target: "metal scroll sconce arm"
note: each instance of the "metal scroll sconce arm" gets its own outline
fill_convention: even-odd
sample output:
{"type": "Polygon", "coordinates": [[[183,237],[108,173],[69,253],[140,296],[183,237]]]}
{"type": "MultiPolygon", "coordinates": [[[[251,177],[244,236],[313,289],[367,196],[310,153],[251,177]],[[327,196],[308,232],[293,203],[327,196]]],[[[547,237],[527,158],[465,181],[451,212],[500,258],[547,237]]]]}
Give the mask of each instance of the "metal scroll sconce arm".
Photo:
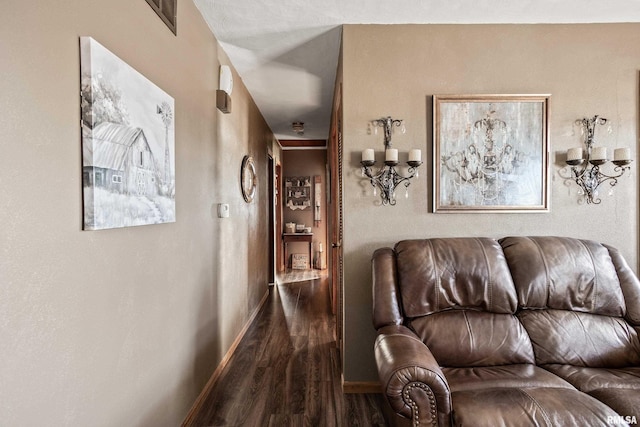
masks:
{"type": "Polygon", "coordinates": [[[618,179],[631,167],[623,165],[616,165],[613,170],[616,175],[608,175],[602,172],[601,171],[599,165],[594,165],[590,168],[587,167],[588,163],[585,164],[580,171],[575,166],[571,168],[574,180],[583,191],[586,198],[587,203],[592,204],[600,204],[602,200],[599,197],[597,189],[602,183],[609,181],[609,185],[613,187],[618,183],[618,179]]]}
{"type": "Polygon", "coordinates": [[[613,161],[614,166],[612,174],[608,174],[601,171],[601,166],[609,161],[606,156],[606,149],[602,147],[594,147],[594,140],[596,125],[604,125],[609,121],[597,115],[592,118],[585,118],[576,120],[576,124],[582,127],[585,136],[584,143],[586,150],[585,157],[581,148],[574,148],[568,151],[566,163],[570,168],[571,176],[561,176],[565,179],[571,179],[579,186],[580,190],[579,194],[583,195],[588,204],[599,204],[603,201],[599,198],[598,187],[607,181],[612,189],[617,184],[620,177],[630,170],[630,165],[632,161],[629,157],[629,148],[616,148],[613,161]]]}
{"type": "Polygon", "coordinates": [[[403,134],[405,130],[403,120],[393,118],[389,116],[371,121],[370,125],[384,128],[385,163],[377,172],[372,169],[375,164],[374,153],[374,149],[368,149],[363,152],[361,164],[362,166],[362,174],[368,178],[370,183],[374,189],[374,197],[379,189],[382,201],[382,205],[396,205],[395,192],[398,186],[404,184],[406,191],[405,195],[408,197],[408,189],[411,179],[418,176],[418,167],[422,164],[421,157],[421,151],[416,149],[410,151],[408,164],[408,175],[401,174],[396,168],[398,164],[398,150],[391,148],[391,135],[394,126],[402,128],[403,134]]]}
{"type": "Polygon", "coordinates": [[[372,170],[372,166],[376,163],[372,161],[362,161],[363,173],[368,177],[371,184],[374,188],[374,196],[376,192],[376,188],[380,190],[383,205],[390,205],[392,206],[396,204],[395,195],[395,190],[400,184],[404,184],[406,190],[411,183],[410,179],[418,176],[418,168],[423,162],[408,162],[409,167],[407,176],[402,175],[394,168],[399,162],[385,162],[385,166],[380,169],[377,173],[372,170]]]}

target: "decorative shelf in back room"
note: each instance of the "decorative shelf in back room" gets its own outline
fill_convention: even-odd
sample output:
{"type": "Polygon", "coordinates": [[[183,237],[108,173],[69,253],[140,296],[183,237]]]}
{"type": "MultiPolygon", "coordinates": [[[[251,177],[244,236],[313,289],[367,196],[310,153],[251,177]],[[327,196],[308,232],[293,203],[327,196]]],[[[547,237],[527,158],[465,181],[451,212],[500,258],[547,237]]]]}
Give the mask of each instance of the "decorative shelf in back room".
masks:
{"type": "Polygon", "coordinates": [[[311,207],[311,176],[302,176],[300,177],[289,177],[285,178],[285,203],[288,208],[292,210],[304,210],[311,207]]]}

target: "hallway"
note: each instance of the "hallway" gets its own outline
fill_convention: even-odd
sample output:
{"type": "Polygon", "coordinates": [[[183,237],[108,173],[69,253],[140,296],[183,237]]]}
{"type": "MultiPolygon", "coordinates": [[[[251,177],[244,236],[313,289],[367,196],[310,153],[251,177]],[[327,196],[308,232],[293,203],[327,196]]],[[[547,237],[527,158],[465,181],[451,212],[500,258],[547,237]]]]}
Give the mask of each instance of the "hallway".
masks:
{"type": "Polygon", "coordinates": [[[226,368],[190,425],[198,427],[215,426],[384,426],[381,395],[343,394],[341,390],[340,359],[335,343],[335,319],[330,310],[329,289],[329,280],[325,277],[320,279],[282,284],[272,287],[267,301],[242,340],[226,368]]]}

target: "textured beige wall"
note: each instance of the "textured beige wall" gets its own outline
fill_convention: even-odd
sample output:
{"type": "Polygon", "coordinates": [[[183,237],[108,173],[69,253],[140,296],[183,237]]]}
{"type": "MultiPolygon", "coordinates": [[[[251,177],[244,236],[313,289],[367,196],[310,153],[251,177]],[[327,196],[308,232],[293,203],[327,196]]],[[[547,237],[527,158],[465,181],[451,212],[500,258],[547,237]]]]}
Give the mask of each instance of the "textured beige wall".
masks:
{"type": "Polygon", "coordinates": [[[177,426],[267,290],[267,269],[264,255],[266,248],[266,179],[261,177],[257,200],[248,206],[240,194],[239,173],[242,156],[248,153],[256,156],[259,175],[266,177],[266,151],[274,138],[236,75],[232,114],[224,115],[214,108],[219,64],[229,62],[191,1],[178,1],[178,37],[172,34],[144,1],[72,0],[49,2],[3,1],[4,23],[0,28],[0,297],[0,424],[27,426],[177,426]],[[82,231],[82,205],[79,85],[79,36],[91,36],[175,98],[177,217],[176,223],[92,232],[82,231]],[[231,218],[218,220],[215,208],[217,203],[230,203],[231,218]]]}
{"type": "Polygon", "coordinates": [[[623,178],[616,188],[614,197],[603,196],[602,205],[577,205],[576,185],[566,186],[558,173],[562,166],[562,154],[567,148],[581,144],[579,131],[575,132],[572,124],[576,119],[597,114],[613,120],[613,133],[598,129],[597,140],[608,147],[630,146],[636,159],[638,119],[638,71],[640,67],[640,24],[613,25],[443,25],[345,26],[343,34],[344,114],[345,279],[344,284],[345,326],[345,381],[377,380],[372,350],[374,333],[371,323],[371,290],[370,257],[375,248],[394,244],[399,239],[450,236],[563,235],[597,240],[619,247],[633,268],[637,267],[638,225],[638,163],[634,162],[632,176],[623,178]],[[551,212],[542,214],[429,214],[431,192],[432,94],[550,94],[551,212]],[[375,207],[373,195],[364,195],[366,183],[357,175],[361,150],[370,146],[382,151],[382,136],[367,135],[367,121],[388,115],[406,120],[407,134],[394,136],[394,145],[402,152],[416,146],[428,154],[420,176],[411,183],[409,200],[400,197],[396,207],[375,207]]]}

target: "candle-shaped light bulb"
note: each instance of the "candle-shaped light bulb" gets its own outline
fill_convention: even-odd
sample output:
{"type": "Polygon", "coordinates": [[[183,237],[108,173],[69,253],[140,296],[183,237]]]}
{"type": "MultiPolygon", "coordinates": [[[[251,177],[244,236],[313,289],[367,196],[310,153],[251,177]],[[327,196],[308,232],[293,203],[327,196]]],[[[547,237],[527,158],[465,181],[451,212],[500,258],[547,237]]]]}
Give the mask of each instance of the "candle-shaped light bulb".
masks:
{"type": "Polygon", "coordinates": [[[631,159],[630,148],[616,148],[614,151],[614,160],[618,161],[621,160],[629,160],[631,159]]]}
{"type": "Polygon", "coordinates": [[[419,149],[411,149],[409,152],[409,161],[412,162],[412,161],[421,162],[421,150],[419,149]]]}
{"type": "Polygon", "coordinates": [[[385,157],[385,161],[396,162],[398,161],[398,151],[397,149],[389,148],[386,150],[385,157]]]}
{"type": "Polygon", "coordinates": [[[591,159],[592,160],[606,160],[607,158],[607,151],[606,147],[602,146],[595,146],[592,148],[591,159]]]}
{"type": "Polygon", "coordinates": [[[368,161],[374,161],[375,157],[374,149],[370,149],[370,148],[362,151],[362,160],[363,162],[368,161]]]}
{"type": "Polygon", "coordinates": [[[567,152],[567,161],[577,160],[581,160],[582,158],[582,148],[578,147],[576,148],[570,148],[567,152]]]}

